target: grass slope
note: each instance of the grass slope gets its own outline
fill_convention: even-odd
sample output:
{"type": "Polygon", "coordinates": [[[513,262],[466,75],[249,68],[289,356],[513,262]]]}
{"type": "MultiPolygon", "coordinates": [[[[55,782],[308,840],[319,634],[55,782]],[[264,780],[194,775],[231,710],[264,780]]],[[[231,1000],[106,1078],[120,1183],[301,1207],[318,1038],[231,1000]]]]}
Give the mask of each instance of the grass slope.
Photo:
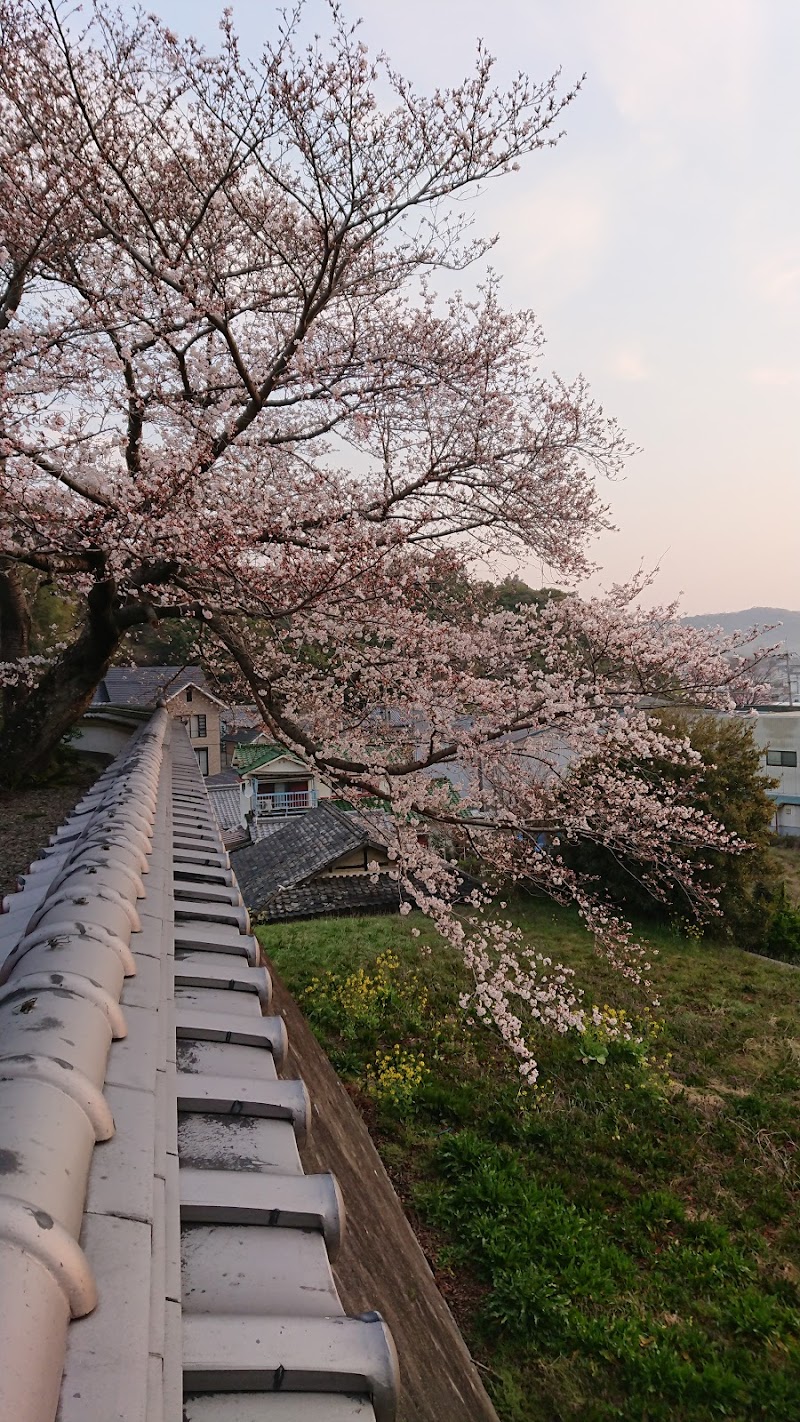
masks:
{"type": "MultiPolygon", "coordinates": [[[[466,1026],[457,1004],[464,970],[417,915],[280,925],[258,930],[266,949],[304,1007],[322,1043],[365,1111],[379,1149],[416,1222],[472,1351],[482,1365],[502,1422],[608,1422],[698,1422],[702,1419],[800,1418],[800,1232],[795,1141],[800,1080],[800,972],[727,949],[658,934],[654,976],[663,1001],[664,1034],[644,1049],[593,1044],[576,1037],[540,1040],[541,1092],[523,1092],[513,1067],[486,1028],[466,1026]]],[[[576,968],[591,1001],[614,1004],[620,986],[605,969],[573,914],[531,901],[515,905],[515,919],[538,946],[576,968]]]]}

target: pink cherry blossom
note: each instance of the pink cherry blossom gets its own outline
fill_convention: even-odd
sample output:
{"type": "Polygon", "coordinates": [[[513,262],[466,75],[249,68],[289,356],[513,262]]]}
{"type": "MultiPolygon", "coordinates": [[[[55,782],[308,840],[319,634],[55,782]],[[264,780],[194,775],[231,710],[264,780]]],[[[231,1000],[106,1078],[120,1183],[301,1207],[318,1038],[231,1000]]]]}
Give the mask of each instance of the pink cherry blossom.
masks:
{"type": "Polygon", "coordinates": [[[334,6],[329,37],[301,47],[295,18],[285,15],[258,61],[243,56],[227,11],[216,56],[139,12],[128,19],[100,1],[80,12],[55,0],[0,0],[0,681],[5,689],[1,765],[6,781],[32,767],[75,720],[132,628],[181,617],[193,621],[203,662],[224,677],[225,697],[255,702],[269,730],[389,835],[392,869],[405,894],[461,952],[473,983],[466,1008],[502,1035],[528,1083],[536,1080],[532,1033],[581,1030],[586,1015],[572,973],[531,950],[506,917],[493,918],[493,892],[524,884],[578,906],[600,949],[629,984],[648,993],[649,953],[559,853],[562,845],[587,838],[634,858],[652,889],[676,879],[710,912],[689,872],[688,850],[741,846],[667,787],[650,785],[640,767],[665,756],[692,765],[691,747],[665,735],[647,708],[664,699],[725,710],[752,695],[753,668],[733,643],[679,624],[677,607],[641,611],[642,578],[593,600],[570,596],[508,613],[487,605],[477,560],[513,556],[544,561],[567,588],[590,568],[590,539],[609,522],[597,482],[621,469],[629,445],[580,377],[566,382],[547,371],[543,334],[532,312],[504,310],[498,277],[484,269],[477,295],[441,297],[435,275],[480,262],[492,246],[470,235],[467,196],[554,142],[571,91],[521,77],[503,92],[482,46],[464,84],[425,96],[367,48],[334,6]],[[42,660],[30,652],[21,570],[53,583],[83,608],[77,636],[42,660]],[[482,868],[467,910],[453,909],[459,855],[482,868]]]}

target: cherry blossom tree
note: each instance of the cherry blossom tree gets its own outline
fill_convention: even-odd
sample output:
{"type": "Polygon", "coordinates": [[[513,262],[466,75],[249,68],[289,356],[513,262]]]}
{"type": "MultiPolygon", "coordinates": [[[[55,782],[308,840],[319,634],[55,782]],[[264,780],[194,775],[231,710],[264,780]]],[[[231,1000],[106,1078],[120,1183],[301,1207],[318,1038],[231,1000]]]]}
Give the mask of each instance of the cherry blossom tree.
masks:
{"type": "Polygon", "coordinates": [[[274,732],[358,804],[381,803],[393,816],[397,872],[445,933],[461,943],[475,979],[478,1009],[500,1028],[529,1076],[534,1070],[520,1014],[574,1027],[583,1011],[566,975],[520,955],[510,926],[479,917],[471,928],[448,907],[454,866],[419,839],[422,821],[481,856],[490,879],[534,880],[556,896],[576,896],[604,948],[631,979],[647,978],[626,929],[558,859],[558,836],[590,837],[639,858],[650,874],[690,879],[686,847],[726,844],[725,831],[668,795],[653,796],[630,767],[650,755],[692,756],[642,709],[648,695],[723,707],[746,678],[710,634],[677,625],[675,611],[637,613],[638,583],[589,604],[576,597],[488,613],[473,572],[475,557],[536,555],[567,581],[587,571],[588,543],[607,519],[595,482],[620,470],[628,445],[580,378],[568,383],[544,371],[542,333],[532,313],[506,311],[486,257],[492,243],[473,237],[464,197],[555,141],[573,91],[521,77],[500,91],[483,47],[463,84],[422,96],[331,6],[328,39],[301,43],[301,13],[281,20],[258,60],[243,55],[227,11],[215,56],[144,15],[128,20],[99,0],[85,14],[56,0],[0,0],[0,656],[4,694],[0,780],[8,786],[43,760],[81,712],[132,628],[180,617],[196,621],[209,664],[218,659],[274,732]],[[77,632],[47,663],[29,654],[28,570],[67,591],[84,608],[77,632]],[[441,296],[435,277],[484,262],[476,296],[441,296]]]}

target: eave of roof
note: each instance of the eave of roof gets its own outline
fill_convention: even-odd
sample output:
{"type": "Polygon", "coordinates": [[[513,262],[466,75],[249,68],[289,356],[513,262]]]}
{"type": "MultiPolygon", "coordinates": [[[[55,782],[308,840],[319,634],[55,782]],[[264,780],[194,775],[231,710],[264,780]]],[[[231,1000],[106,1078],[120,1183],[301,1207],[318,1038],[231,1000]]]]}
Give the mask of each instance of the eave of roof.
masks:
{"type": "Polygon", "coordinates": [[[117,724],[123,724],[127,726],[143,724],[153,713],[147,708],[126,705],[122,706],[116,706],[110,703],[92,703],[83,714],[82,719],[117,724]]]}
{"type": "Polygon", "coordinates": [[[317,877],[310,881],[276,893],[256,915],[257,919],[265,923],[324,916],[398,911],[400,903],[400,891],[397,883],[384,874],[379,875],[376,883],[366,874],[317,877]]]}
{"type": "Polygon", "coordinates": [[[291,761],[310,774],[304,763],[295,753],[276,743],[272,742],[267,744],[239,744],[233,754],[232,762],[235,768],[240,769],[242,774],[246,775],[276,760],[284,757],[291,761]]]}
{"type": "Polygon", "coordinates": [[[226,703],[218,697],[209,689],[207,685],[201,684],[195,681],[184,682],[178,689],[170,693],[165,692],[164,699],[167,702],[182,694],[190,687],[197,692],[211,700],[221,707],[225,707],[226,703]]]}

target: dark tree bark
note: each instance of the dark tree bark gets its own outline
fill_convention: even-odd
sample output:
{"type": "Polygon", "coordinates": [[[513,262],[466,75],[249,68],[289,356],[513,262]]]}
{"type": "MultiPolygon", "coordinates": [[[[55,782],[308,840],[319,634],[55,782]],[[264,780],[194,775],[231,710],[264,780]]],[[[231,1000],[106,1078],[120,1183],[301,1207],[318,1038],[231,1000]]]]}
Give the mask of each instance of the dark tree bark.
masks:
{"type": "Polygon", "coordinates": [[[89,593],[87,617],[78,637],[51,666],[32,691],[16,704],[5,718],[0,738],[0,789],[13,789],[45,765],[63,737],[90,704],[95,688],[104,675],[127,630],[116,609],[116,589],[112,579],[97,582],[89,593]]]}
{"type": "MultiPolygon", "coordinates": [[[[31,614],[25,589],[17,566],[3,559],[0,563],[0,662],[19,662],[30,654],[31,614]]],[[[4,723],[9,720],[28,695],[25,685],[9,685],[2,688],[2,710],[4,723]]]]}
{"type": "MultiPolygon", "coordinates": [[[[105,576],[105,562],[100,552],[82,555],[98,576],[87,597],[87,613],[79,634],[30,690],[24,690],[4,717],[0,738],[0,791],[15,788],[45,766],[66,733],[73,727],[90,704],[95,689],[104,676],[129,630],[147,623],[155,625],[163,619],[189,618],[205,622],[203,604],[187,595],[175,604],[154,604],[147,590],[155,584],[165,584],[171,581],[177,565],[169,562],[145,563],[130,580],[126,595],[121,595],[113,578],[105,576]]],[[[11,595],[11,582],[4,591],[0,587],[0,598],[11,595]]],[[[2,660],[15,660],[10,654],[2,660]]]]}

